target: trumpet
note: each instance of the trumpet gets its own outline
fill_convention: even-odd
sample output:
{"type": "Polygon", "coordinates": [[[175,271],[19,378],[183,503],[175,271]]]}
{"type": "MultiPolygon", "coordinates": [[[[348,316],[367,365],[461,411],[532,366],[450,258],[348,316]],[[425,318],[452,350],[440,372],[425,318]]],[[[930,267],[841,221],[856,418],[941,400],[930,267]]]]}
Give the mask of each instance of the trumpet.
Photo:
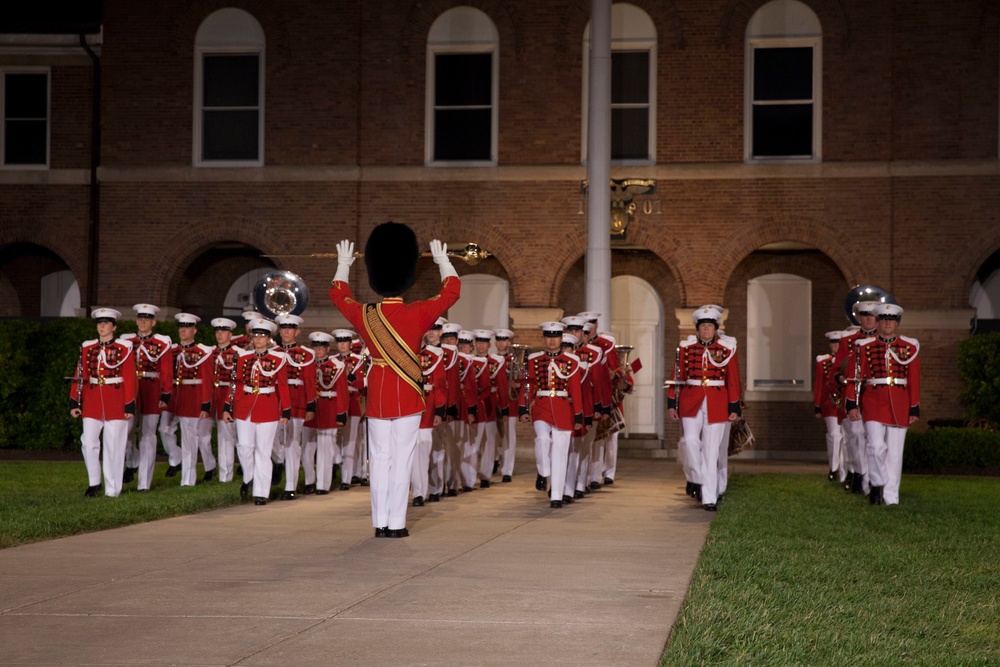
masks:
{"type": "MultiPolygon", "coordinates": [[[[461,251],[455,250],[448,250],[446,254],[450,257],[462,260],[471,266],[473,266],[494,255],[475,243],[466,243],[461,251]]],[[[304,258],[337,259],[338,253],[328,253],[290,254],[273,255],[267,254],[261,255],[261,257],[272,258],[304,258]]],[[[352,255],[357,258],[364,258],[364,252],[356,252],[352,255]]],[[[422,252],[420,257],[430,257],[433,255],[429,252],[422,252]]]]}
{"type": "Polygon", "coordinates": [[[523,386],[525,382],[525,366],[524,362],[528,355],[536,351],[528,346],[516,343],[511,345],[510,349],[511,355],[511,360],[509,364],[509,385],[508,392],[510,400],[517,400],[519,396],[520,388],[513,385],[516,382],[523,386]]]}

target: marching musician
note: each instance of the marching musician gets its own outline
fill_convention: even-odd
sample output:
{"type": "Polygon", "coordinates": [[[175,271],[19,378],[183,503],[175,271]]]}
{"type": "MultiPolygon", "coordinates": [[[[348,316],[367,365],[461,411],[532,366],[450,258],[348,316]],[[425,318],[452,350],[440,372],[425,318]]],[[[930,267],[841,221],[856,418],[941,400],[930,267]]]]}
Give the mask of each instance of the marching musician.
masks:
{"type": "Polygon", "coordinates": [[[365,389],[365,381],[362,364],[363,359],[360,353],[352,351],[352,341],[356,335],[354,331],[347,329],[335,329],[332,333],[337,350],[336,359],[344,364],[346,377],[348,384],[348,417],[346,428],[339,430],[336,442],[340,451],[334,457],[341,460],[341,490],[349,490],[352,484],[359,484],[361,480],[361,464],[364,459],[362,447],[358,442],[364,440],[362,428],[362,399],[365,389]]]}
{"type": "MultiPolygon", "coordinates": [[[[444,374],[445,396],[444,417],[441,423],[433,427],[429,465],[427,502],[438,502],[445,491],[446,476],[446,464],[456,460],[452,450],[454,443],[454,432],[451,423],[457,418],[460,386],[458,380],[457,349],[454,344],[446,344],[442,341],[444,328],[449,323],[442,317],[435,322],[425,335],[426,345],[440,350],[442,354],[441,364],[444,374]]],[[[453,325],[455,337],[460,327],[453,325]]]]}
{"type": "Polygon", "coordinates": [[[226,421],[236,421],[238,454],[243,473],[240,495],[246,497],[253,483],[254,504],[260,506],[266,505],[270,491],[272,470],[271,451],[279,425],[287,424],[291,416],[291,402],[287,381],[287,357],[282,351],[271,348],[271,338],[277,327],[269,320],[259,319],[251,322],[250,326],[253,343],[253,351],[240,351],[233,388],[223,414],[226,421]]]}
{"type": "Polygon", "coordinates": [[[83,417],[81,447],[89,482],[85,497],[95,497],[99,489],[103,470],[105,496],[118,497],[122,491],[127,431],[136,410],[136,371],[132,342],[114,337],[120,312],[109,308],[97,308],[92,313],[99,338],[83,342],[75,380],[70,388],[69,411],[73,418],[83,417]]]}
{"type": "Polygon", "coordinates": [[[434,428],[442,423],[445,415],[445,408],[447,397],[447,388],[443,363],[443,353],[439,347],[424,345],[420,352],[420,360],[426,404],[421,418],[411,473],[411,485],[413,497],[413,507],[423,506],[428,493],[430,459],[434,428]]]}
{"type": "Polygon", "coordinates": [[[829,465],[828,480],[843,482],[847,473],[841,465],[843,456],[841,448],[843,437],[842,423],[846,415],[844,408],[840,385],[838,385],[831,370],[840,340],[844,336],[844,331],[829,331],[824,334],[828,341],[830,352],[816,357],[814,389],[814,407],[816,419],[824,419],[826,430],[826,443],[829,465]]]}
{"type": "Polygon", "coordinates": [[[280,450],[281,454],[277,457],[271,456],[284,464],[285,484],[284,492],[279,496],[283,500],[293,500],[297,490],[302,453],[302,430],[304,422],[312,420],[315,415],[316,405],[316,386],[315,353],[310,348],[300,345],[297,340],[303,319],[295,314],[282,314],[275,318],[275,323],[278,327],[281,351],[285,354],[287,366],[287,379],[291,401],[291,418],[287,424],[279,426],[275,446],[276,451],[280,450]]]}
{"type": "MultiPolygon", "coordinates": [[[[157,448],[157,427],[161,415],[169,403],[173,386],[172,341],[167,335],[153,333],[159,308],[153,305],[144,303],[132,306],[136,316],[137,334],[125,333],[120,337],[133,343],[137,376],[137,425],[139,433],[138,454],[133,465],[137,470],[138,481],[137,490],[144,493],[150,489],[156,460],[157,448]]],[[[177,456],[167,464],[180,466],[180,451],[174,442],[176,452],[165,446],[168,455],[177,456]]],[[[136,428],[129,428],[129,450],[133,450],[136,428]]],[[[126,483],[130,481],[129,472],[130,454],[126,453],[126,483]]]]}
{"type": "Polygon", "coordinates": [[[364,256],[371,289],[383,299],[378,303],[363,304],[355,300],[348,284],[350,268],[354,260],[354,244],[345,240],[338,244],[338,268],[329,294],[332,302],[360,333],[371,354],[372,365],[369,371],[367,405],[371,469],[372,518],[376,537],[405,537],[410,476],[420,422],[425,405],[418,352],[422,337],[429,327],[459,299],[461,282],[447,254],[447,246],[436,239],[430,242],[431,254],[439,269],[442,285],[438,294],[426,300],[405,304],[400,296],[414,284],[419,248],[414,231],[406,225],[388,222],[376,226],[369,235],[364,256]]]}
{"type": "Polygon", "coordinates": [[[304,455],[302,459],[305,472],[305,485],[304,492],[308,494],[313,491],[318,495],[327,495],[331,488],[338,452],[335,446],[338,430],[347,423],[350,398],[345,364],[334,356],[329,356],[330,346],[335,337],[324,332],[317,331],[309,335],[315,355],[316,383],[316,405],[314,418],[305,422],[303,428],[304,455]]]}
{"type": "Polygon", "coordinates": [[[595,385],[590,371],[591,364],[599,354],[599,348],[584,348],[583,343],[583,327],[586,321],[578,316],[568,316],[561,320],[565,327],[561,346],[563,350],[573,354],[580,359],[581,390],[583,399],[582,408],[584,416],[584,427],[572,436],[567,461],[567,471],[563,499],[564,503],[571,503],[575,499],[583,498],[589,490],[586,484],[586,478],[590,462],[590,450],[595,434],[595,416],[599,416],[599,411],[595,411],[595,385]]]}
{"type": "MultiPolygon", "coordinates": [[[[622,406],[624,396],[632,391],[633,381],[630,368],[622,364],[620,356],[616,347],[616,340],[612,333],[604,331],[597,334],[593,341],[602,350],[610,379],[612,390],[612,409],[624,415],[622,406]]],[[[614,484],[617,466],[618,443],[619,431],[615,430],[607,436],[604,446],[605,450],[603,464],[603,484],[609,486],[614,484]]],[[[602,461],[596,461],[597,465],[601,465],[602,461]]]]}
{"type": "Polygon", "coordinates": [[[582,481],[586,491],[600,489],[604,478],[606,447],[610,434],[608,427],[611,423],[611,414],[614,408],[612,378],[604,348],[597,342],[596,329],[600,314],[592,311],[587,311],[577,315],[585,320],[582,329],[582,344],[580,350],[591,350],[583,353],[589,357],[588,361],[590,366],[589,374],[594,385],[595,401],[595,435],[590,445],[589,458],[589,470],[581,470],[587,475],[582,481]]]}
{"type": "Polygon", "coordinates": [[[678,363],[675,369],[674,385],[668,389],[668,413],[673,421],[681,420],[683,440],[687,447],[684,459],[700,473],[701,499],[704,508],[709,511],[716,511],[720,482],[719,460],[721,448],[728,446],[723,441],[726,421],[737,421],[741,414],[741,388],[738,364],[732,363],[736,357],[736,340],[730,337],[719,338],[717,332],[722,323],[723,309],[710,305],[698,308],[691,314],[698,334],[680,342],[678,363]]]}
{"type": "MultiPolygon", "coordinates": [[[[482,392],[478,383],[477,368],[474,358],[474,333],[463,329],[458,332],[457,339],[459,378],[462,388],[462,399],[459,420],[456,427],[456,441],[461,454],[459,465],[459,480],[463,493],[472,491],[478,472],[478,442],[476,438],[478,431],[477,424],[482,392]]],[[[450,486],[448,496],[457,495],[457,491],[453,493],[450,486]]]]}
{"type": "Polygon", "coordinates": [[[919,420],[920,404],[920,379],[919,340],[897,335],[897,329],[904,309],[896,304],[877,304],[876,309],[876,335],[858,341],[855,348],[858,359],[858,374],[855,382],[848,382],[845,395],[848,418],[855,423],[864,421],[868,448],[869,499],[871,504],[895,505],[899,503],[899,493],[905,437],[909,426],[919,420]]]}
{"type": "Polygon", "coordinates": [[[179,313],[174,316],[178,326],[178,342],[172,349],[174,368],[174,390],[170,405],[179,425],[181,433],[181,486],[194,486],[196,482],[199,450],[204,464],[204,482],[214,478],[216,461],[211,449],[211,440],[203,437],[201,423],[209,417],[213,395],[213,382],[212,347],[195,342],[196,326],[201,318],[189,313],[179,313]]]}
{"type": "MultiPolygon", "coordinates": [[[[504,484],[511,482],[514,468],[516,451],[516,426],[518,417],[513,408],[519,404],[521,385],[521,377],[515,377],[515,371],[513,367],[514,355],[510,348],[514,337],[514,332],[509,329],[502,328],[496,330],[494,334],[494,341],[497,355],[503,358],[504,373],[508,389],[507,394],[507,405],[498,418],[504,426],[502,438],[498,441],[498,453],[501,461],[500,472],[502,476],[501,480],[504,484]]],[[[516,371],[520,373],[523,368],[523,362],[516,371]]]]}
{"type": "Polygon", "coordinates": [[[526,362],[526,384],[529,390],[522,393],[519,409],[519,419],[523,422],[532,421],[536,436],[535,446],[538,471],[535,488],[545,490],[545,478],[549,478],[550,507],[563,508],[563,494],[571,436],[583,431],[583,399],[581,385],[581,368],[579,358],[572,353],[561,350],[562,337],[565,326],[561,322],[549,321],[541,324],[545,350],[530,355],[526,362]]]}
{"type": "Polygon", "coordinates": [[[232,344],[232,335],[237,325],[233,320],[221,317],[212,319],[210,323],[214,330],[217,344],[212,352],[213,394],[211,416],[202,422],[202,433],[210,448],[213,422],[216,426],[217,440],[219,481],[225,483],[231,482],[234,476],[236,441],[236,427],[234,423],[226,422],[223,418],[224,408],[230,394],[239,356],[238,350],[242,349],[232,344]]]}
{"type": "Polygon", "coordinates": [[[446,371],[446,379],[449,385],[449,401],[454,400],[454,405],[446,408],[447,422],[439,427],[444,444],[445,455],[443,481],[448,498],[457,496],[459,487],[464,486],[462,482],[462,466],[465,444],[470,423],[474,422],[476,390],[471,367],[472,332],[464,331],[459,323],[447,322],[442,326],[441,346],[445,355],[446,371]],[[459,339],[463,334],[468,337],[463,341],[459,339]]]}

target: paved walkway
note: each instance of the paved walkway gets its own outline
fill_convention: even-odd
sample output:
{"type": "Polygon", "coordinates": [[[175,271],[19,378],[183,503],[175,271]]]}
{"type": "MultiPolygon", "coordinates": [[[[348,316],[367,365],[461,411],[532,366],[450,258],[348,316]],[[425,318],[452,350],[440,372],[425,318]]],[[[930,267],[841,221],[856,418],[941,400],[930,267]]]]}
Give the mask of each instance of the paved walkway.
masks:
{"type": "Polygon", "coordinates": [[[0,551],[0,664],[7,665],[563,665],[656,665],[684,597],[712,517],[683,495],[683,479],[676,462],[623,461],[617,483],[557,511],[534,488],[531,457],[523,456],[514,481],[410,510],[408,539],[373,539],[368,494],[358,488],[258,507],[247,505],[0,551]]]}

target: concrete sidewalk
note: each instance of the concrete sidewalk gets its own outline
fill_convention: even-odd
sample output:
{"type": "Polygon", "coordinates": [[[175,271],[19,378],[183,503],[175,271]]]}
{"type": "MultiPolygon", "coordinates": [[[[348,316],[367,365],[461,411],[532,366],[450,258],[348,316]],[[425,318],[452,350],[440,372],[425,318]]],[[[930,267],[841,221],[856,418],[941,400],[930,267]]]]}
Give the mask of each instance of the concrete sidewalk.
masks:
{"type": "Polygon", "coordinates": [[[547,498],[534,489],[533,461],[522,455],[514,481],[409,510],[407,539],[374,539],[366,488],[258,506],[247,505],[0,551],[0,663],[7,665],[522,665],[527,664],[656,665],[680,607],[713,516],[684,496],[681,469],[674,461],[622,461],[616,482],[563,509],[549,509],[547,498]]]}

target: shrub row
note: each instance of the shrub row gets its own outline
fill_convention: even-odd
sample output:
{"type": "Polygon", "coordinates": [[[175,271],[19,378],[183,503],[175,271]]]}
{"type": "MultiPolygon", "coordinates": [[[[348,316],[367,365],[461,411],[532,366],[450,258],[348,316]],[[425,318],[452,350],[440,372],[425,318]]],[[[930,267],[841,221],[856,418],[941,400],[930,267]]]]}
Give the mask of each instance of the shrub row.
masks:
{"type": "Polygon", "coordinates": [[[913,472],[952,472],[956,473],[973,471],[996,474],[1000,471],[1000,433],[988,429],[968,428],[943,428],[923,431],[908,430],[905,444],[903,465],[905,470],[913,472]]]}

